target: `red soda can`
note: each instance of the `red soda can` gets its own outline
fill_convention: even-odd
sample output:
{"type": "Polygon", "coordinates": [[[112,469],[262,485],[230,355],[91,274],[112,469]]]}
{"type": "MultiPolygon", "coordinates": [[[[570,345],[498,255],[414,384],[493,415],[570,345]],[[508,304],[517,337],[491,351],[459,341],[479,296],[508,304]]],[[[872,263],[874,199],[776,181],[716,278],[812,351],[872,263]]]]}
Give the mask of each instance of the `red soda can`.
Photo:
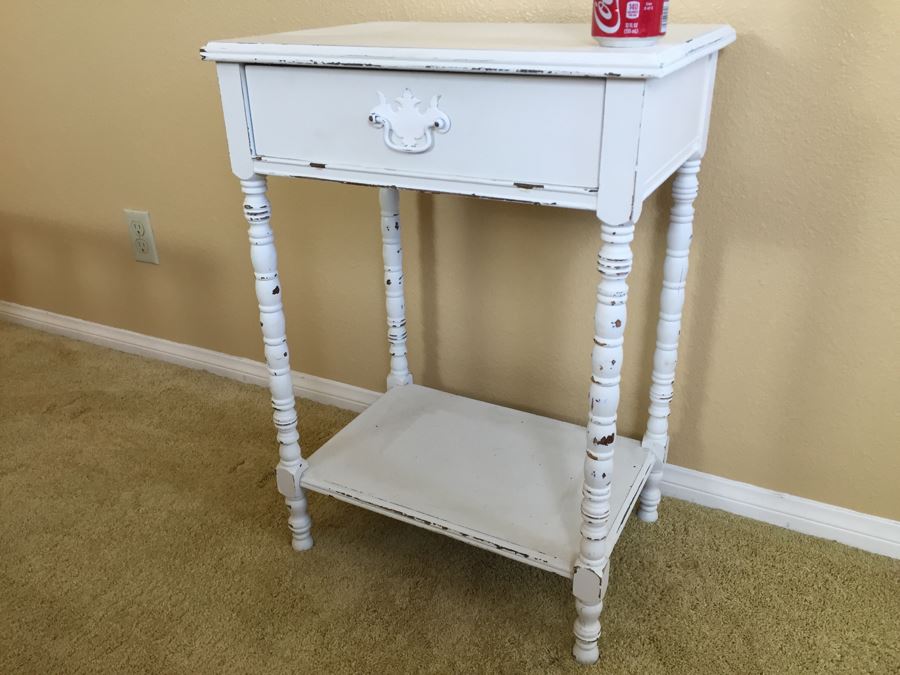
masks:
{"type": "Polygon", "coordinates": [[[603,46],[643,46],[655,43],[659,37],[666,33],[668,18],[668,0],[594,0],[593,5],[592,36],[603,46]]]}

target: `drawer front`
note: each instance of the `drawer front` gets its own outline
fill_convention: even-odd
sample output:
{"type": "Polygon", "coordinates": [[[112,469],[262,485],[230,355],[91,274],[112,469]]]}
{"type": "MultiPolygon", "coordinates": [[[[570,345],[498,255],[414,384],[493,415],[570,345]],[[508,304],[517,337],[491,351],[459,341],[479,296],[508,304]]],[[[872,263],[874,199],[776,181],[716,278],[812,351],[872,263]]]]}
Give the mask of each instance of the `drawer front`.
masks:
{"type": "Polygon", "coordinates": [[[511,184],[593,188],[597,187],[604,90],[604,79],[467,74],[303,67],[246,66],[246,80],[256,156],[268,160],[416,176],[507,181],[511,184]]]}

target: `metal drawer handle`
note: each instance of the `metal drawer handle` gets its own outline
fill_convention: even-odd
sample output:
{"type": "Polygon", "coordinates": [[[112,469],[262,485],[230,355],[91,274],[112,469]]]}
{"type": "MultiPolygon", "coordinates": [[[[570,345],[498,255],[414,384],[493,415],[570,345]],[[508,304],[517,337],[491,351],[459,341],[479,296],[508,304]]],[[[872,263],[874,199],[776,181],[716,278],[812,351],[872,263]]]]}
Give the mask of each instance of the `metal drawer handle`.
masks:
{"type": "Polygon", "coordinates": [[[407,87],[399,97],[389,104],[383,92],[378,92],[380,103],[369,112],[368,120],[372,126],[383,130],[383,138],[387,147],[394,151],[406,153],[425,153],[434,146],[434,133],[447,133],[451,125],[449,117],[438,108],[440,95],[433,96],[428,108],[423,110],[420,99],[417,99],[407,87]]]}

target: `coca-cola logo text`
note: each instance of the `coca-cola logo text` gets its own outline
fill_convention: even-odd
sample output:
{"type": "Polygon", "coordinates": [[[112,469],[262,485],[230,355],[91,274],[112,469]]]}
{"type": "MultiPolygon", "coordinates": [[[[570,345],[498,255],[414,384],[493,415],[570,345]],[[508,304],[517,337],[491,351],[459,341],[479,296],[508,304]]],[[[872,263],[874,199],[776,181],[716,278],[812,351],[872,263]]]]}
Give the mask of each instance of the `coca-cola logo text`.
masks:
{"type": "Polygon", "coordinates": [[[619,30],[621,23],[620,0],[595,0],[594,5],[594,21],[596,25],[602,33],[613,34],[619,30]]]}

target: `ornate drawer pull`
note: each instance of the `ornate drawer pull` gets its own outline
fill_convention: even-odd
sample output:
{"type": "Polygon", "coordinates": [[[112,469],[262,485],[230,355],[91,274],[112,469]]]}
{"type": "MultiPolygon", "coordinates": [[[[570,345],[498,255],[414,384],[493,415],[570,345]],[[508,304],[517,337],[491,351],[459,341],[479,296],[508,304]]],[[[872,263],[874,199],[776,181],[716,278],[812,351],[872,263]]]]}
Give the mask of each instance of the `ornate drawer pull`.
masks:
{"type": "Polygon", "coordinates": [[[409,89],[404,89],[402,95],[389,104],[382,92],[378,92],[380,103],[370,111],[368,119],[371,125],[383,131],[384,143],[392,150],[405,153],[424,153],[431,149],[434,143],[434,133],[447,133],[451,125],[449,117],[442,111],[438,109],[440,95],[433,96],[427,109],[421,110],[421,100],[415,97],[409,89]]]}

